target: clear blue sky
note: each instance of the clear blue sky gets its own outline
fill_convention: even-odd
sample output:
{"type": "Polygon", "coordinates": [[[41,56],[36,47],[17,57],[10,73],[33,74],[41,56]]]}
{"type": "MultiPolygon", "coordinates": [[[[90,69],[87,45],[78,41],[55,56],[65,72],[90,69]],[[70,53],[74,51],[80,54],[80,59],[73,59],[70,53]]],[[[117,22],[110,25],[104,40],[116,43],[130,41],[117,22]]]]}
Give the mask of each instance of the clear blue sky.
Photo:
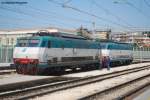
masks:
{"type": "Polygon", "coordinates": [[[72,28],[70,29],[78,28],[81,26],[91,29],[92,29],[93,25],[92,23],[95,22],[95,27],[98,28],[111,28],[114,30],[126,30],[132,27],[149,28],[150,26],[150,1],[148,0],[0,0],[0,29],[11,29],[32,28],[47,27],[51,26],[63,28],[72,28]],[[8,2],[12,1],[15,2],[28,2],[25,4],[9,4],[3,3],[7,1],[8,2]],[[66,4],[64,5],[69,6],[81,11],[81,12],[65,7],[65,8],[60,4],[66,4]],[[66,3],[64,3],[68,1],[70,2],[66,3]]]}

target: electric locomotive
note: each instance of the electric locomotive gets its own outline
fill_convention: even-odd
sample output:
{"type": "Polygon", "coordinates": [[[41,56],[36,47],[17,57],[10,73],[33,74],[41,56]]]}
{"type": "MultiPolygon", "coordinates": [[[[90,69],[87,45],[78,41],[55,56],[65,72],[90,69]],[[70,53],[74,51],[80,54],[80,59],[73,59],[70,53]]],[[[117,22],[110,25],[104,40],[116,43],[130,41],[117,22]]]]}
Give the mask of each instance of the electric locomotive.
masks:
{"type": "Polygon", "coordinates": [[[57,33],[38,32],[38,33],[30,37],[23,37],[18,39],[17,42],[16,46],[13,53],[13,58],[17,73],[22,74],[28,74],[32,75],[43,74],[48,74],[52,72],[61,72],[68,68],[70,68],[74,70],[79,67],[83,69],[88,69],[96,66],[97,68],[100,64],[101,55],[100,46],[100,42],[97,42],[92,40],[88,40],[80,36],[57,32],[57,33]]]}
{"type": "Polygon", "coordinates": [[[109,59],[110,59],[110,66],[114,66],[118,65],[129,64],[133,61],[133,45],[128,43],[123,43],[112,41],[108,40],[110,41],[101,41],[101,47],[102,57],[102,61],[109,59]]]}

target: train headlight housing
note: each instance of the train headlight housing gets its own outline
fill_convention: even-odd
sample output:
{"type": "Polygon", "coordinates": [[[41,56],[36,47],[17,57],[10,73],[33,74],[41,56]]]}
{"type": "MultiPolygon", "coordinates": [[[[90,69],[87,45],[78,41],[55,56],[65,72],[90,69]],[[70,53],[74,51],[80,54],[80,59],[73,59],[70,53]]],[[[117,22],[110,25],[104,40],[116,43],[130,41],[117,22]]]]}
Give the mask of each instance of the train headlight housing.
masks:
{"type": "Polygon", "coordinates": [[[32,64],[38,64],[39,62],[39,60],[37,59],[27,59],[19,58],[15,58],[13,59],[14,63],[16,63],[29,64],[29,63],[32,64]]]}

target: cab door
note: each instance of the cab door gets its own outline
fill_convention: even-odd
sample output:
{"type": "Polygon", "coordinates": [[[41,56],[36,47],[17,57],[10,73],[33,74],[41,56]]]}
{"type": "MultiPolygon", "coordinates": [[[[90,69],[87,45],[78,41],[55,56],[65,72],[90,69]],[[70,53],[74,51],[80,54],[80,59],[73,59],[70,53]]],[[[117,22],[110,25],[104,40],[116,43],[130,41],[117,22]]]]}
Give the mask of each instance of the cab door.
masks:
{"type": "Polygon", "coordinates": [[[40,48],[39,55],[39,59],[41,63],[46,63],[47,61],[47,47],[48,49],[47,44],[48,44],[46,40],[42,40],[42,42],[40,48]]]}
{"type": "Polygon", "coordinates": [[[50,64],[52,59],[53,58],[51,54],[52,54],[51,49],[51,41],[49,39],[46,43],[45,49],[43,54],[43,58],[44,62],[50,64]]]}

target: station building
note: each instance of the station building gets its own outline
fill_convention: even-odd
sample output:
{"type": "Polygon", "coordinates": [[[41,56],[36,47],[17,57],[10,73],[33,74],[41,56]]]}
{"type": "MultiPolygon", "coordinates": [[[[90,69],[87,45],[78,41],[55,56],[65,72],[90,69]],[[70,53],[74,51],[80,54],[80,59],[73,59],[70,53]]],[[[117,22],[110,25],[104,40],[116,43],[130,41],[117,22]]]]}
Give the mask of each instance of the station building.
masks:
{"type": "Polygon", "coordinates": [[[112,35],[112,39],[120,42],[131,43],[137,44],[137,45],[150,48],[150,32],[144,31],[143,32],[141,31],[139,32],[126,32],[120,33],[122,32],[115,34],[112,35]]]}

